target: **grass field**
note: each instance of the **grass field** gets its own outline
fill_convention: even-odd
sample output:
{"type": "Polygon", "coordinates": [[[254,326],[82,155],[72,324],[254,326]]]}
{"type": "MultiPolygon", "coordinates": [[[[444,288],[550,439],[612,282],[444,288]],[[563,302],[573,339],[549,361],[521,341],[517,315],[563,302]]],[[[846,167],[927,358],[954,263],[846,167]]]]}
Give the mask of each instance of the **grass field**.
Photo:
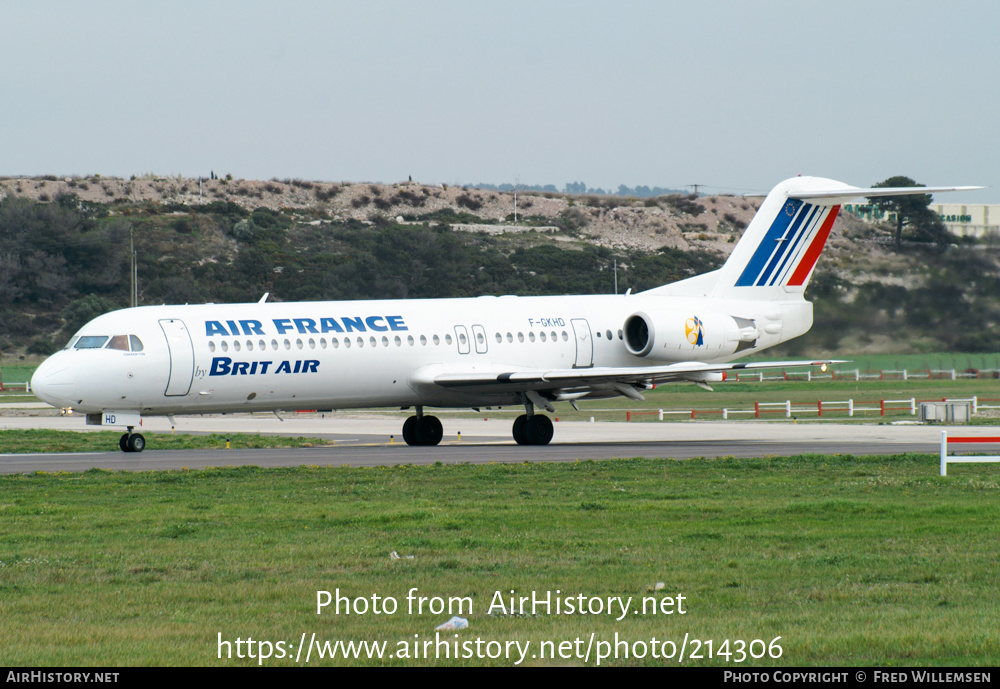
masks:
{"type": "MultiPolygon", "coordinates": [[[[967,465],[939,478],[936,456],[863,457],[690,460],[631,459],[568,464],[472,465],[379,468],[220,469],[199,471],[0,476],[0,633],[3,663],[16,666],[256,664],[252,659],[218,659],[218,640],[257,639],[298,644],[300,639],[385,641],[389,651],[434,638],[433,628],[451,615],[406,612],[407,591],[415,587],[423,597],[471,597],[470,625],[456,639],[531,642],[525,664],[583,664],[582,659],[532,659],[544,642],[620,640],[713,640],[713,654],[725,647],[730,656],[683,661],[727,665],[996,665],[1000,660],[997,619],[1000,584],[1000,479],[995,465],[967,465]],[[485,614],[496,591],[577,596],[684,597],[685,614],[576,615],[494,616],[485,614]],[[393,597],[400,605],[395,615],[315,613],[318,589],[355,597],[393,597]],[[771,642],[780,635],[781,657],[735,663],[736,640],[771,642]]],[[[513,658],[328,660],[324,664],[514,664],[513,658]]],[[[603,664],[664,664],[648,657],[605,660],[603,664]]]]}
{"type": "MultiPolygon", "coordinates": [[[[81,452],[105,452],[116,451],[122,431],[99,431],[81,432],[27,429],[23,430],[0,430],[0,453],[81,452]]],[[[288,448],[323,446],[331,442],[315,438],[253,435],[249,434],[214,434],[198,435],[157,433],[148,435],[151,441],[154,437],[157,450],[221,449],[226,448],[228,442],[230,449],[288,448]]]]}

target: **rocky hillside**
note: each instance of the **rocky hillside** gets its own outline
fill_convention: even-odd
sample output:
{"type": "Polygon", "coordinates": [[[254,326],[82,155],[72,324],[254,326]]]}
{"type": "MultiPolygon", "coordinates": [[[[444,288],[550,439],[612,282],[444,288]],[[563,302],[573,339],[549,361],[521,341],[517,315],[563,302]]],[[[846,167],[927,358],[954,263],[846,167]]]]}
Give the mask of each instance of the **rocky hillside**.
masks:
{"type": "Polygon", "coordinates": [[[179,177],[149,177],[125,179],[95,176],[85,177],[45,177],[0,179],[0,196],[15,195],[48,202],[63,194],[72,194],[85,202],[101,204],[144,203],[199,205],[216,201],[233,202],[251,211],[258,208],[324,213],[330,220],[369,220],[378,215],[391,219],[421,216],[448,209],[466,213],[492,224],[506,225],[509,232],[534,226],[569,227],[598,245],[613,248],[655,250],[665,246],[682,250],[699,249],[727,254],[754,213],[761,200],[727,196],[689,197],[677,195],[640,200],[613,196],[579,196],[549,193],[519,193],[517,207],[519,226],[514,226],[514,194],[463,187],[431,186],[416,183],[382,184],[288,180],[263,181],[218,179],[202,180],[179,177]]]}
{"type": "MultiPolygon", "coordinates": [[[[512,193],[406,183],[389,185],[281,180],[261,181],[156,177],[133,178],[0,178],[0,236],[6,247],[0,262],[0,348],[52,347],[81,319],[97,310],[127,303],[127,254],[106,247],[120,246],[132,228],[143,237],[139,256],[142,303],[247,300],[269,290],[279,299],[324,299],[378,297],[465,296],[476,293],[555,293],[609,291],[610,279],[600,276],[616,262],[627,285],[640,289],[712,268],[725,260],[756,211],[760,198],[670,195],[647,199],[534,192],[518,194],[516,224],[512,193]]],[[[1000,269],[995,249],[989,246],[908,244],[898,249],[887,242],[891,228],[877,228],[841,213],[807,294],[817,305],[814,331],[791,347],[813,352],[997,351],[992,333],[1000,321],[1000,269]]]]}

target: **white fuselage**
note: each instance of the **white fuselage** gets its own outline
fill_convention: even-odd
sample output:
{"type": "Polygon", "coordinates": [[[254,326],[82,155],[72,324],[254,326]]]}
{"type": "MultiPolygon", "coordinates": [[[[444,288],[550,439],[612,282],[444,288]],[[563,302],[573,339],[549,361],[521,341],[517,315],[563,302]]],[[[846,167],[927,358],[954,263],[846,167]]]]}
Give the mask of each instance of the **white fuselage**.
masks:
{"type": "MultiPolygon", "coordinates": [[[[85,325],[66,348],[42,363],[32,380],[37,396],[51,404],[87,413],[117,410],[152,415],[298,409],[336,409],[383,406],[479,407],[518,404],[519,395],[503,387],[473,391],[442,387],[432,382],[441,373],[639,367],[675,362],[726,362],[805,333],[812,323],[812,306],[798,295],[784,302],[637,294],[625,296],[487,297],[456,299],[227,304],[140,307],[108,313],[85,325]],[[643,314],[650,327],[648,352],[637,356],[627,345],[624,323],[634,314],[643,314]],[[118,336],[131,345],[115,349],[99,340],[118,336]],[[747,336],[747,321],[753,321],[752,336],[747,336]]],[[[579,396],[602,397],[599,387],[579,396]]]]}

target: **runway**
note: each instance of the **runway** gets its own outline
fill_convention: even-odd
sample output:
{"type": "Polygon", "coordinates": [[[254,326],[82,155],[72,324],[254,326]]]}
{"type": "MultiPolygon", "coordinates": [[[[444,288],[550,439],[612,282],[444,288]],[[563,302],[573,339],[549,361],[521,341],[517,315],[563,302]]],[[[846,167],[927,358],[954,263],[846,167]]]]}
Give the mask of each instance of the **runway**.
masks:
{"type": "MultiPolygon", "coordinates": [[[[237,466],[373,466],[411,464],[570,461],[646,457],[681,460],[689,458],[790,456],[809,453],[867,455],[938,452],[941,430],[968,435],[977,432],[968,428],[919,425],[875,425],[814,422],[807,423],[698,421],[681,423],[557,422],[554,441],[546,447],[517,446],[510,437],[510,419],[443,418],[447,435],[438,447],[408,447],[398,438],[402,417],[308,414],[281,421],[272,415],[236,415],[177,418],[176,433],[254,433],[317,437],[334,444],[309,448],[248,450],[156,450],[156,433],[171,433],[169,420],[153,418],[143,422],[149,449],[139,454],[123,453],[116,448],[102,453],[77,453],[0,455],[0,473],[10,474],[43,471],[81,472],[91,468],[134,471],[237,466]]],[[[4,417],[0,422],[2,428],[49,428],[85,430],[81,417],[4,417]]]]}

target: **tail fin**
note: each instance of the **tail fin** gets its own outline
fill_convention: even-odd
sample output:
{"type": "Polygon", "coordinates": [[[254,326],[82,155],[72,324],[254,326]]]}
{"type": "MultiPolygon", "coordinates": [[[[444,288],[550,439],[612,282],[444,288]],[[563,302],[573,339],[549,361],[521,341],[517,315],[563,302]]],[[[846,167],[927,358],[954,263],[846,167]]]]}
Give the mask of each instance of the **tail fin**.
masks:
{"type": "Polygon", "coordinates": [[[768,194],[726,263],[717,271],[652,290],[649,293],[680,295],[699,295],[763,300],[786,299],[804,292],[842,204],[858,197],[869,196],[888,196],[977,189],[981,187],[929,187],[857,188],[832,180],[815,177],[796,177],[781,182],[768,194]]]}
{"type": "Polygon", "coordinates": [[[715,295],[771,298],[777,290],[801,294],[807,285],[817,261],[824,247],[840,208],[839,203],[807,197],[810,189],[852,189],[841,183],[819,178],[803,178],[799,177],[780,183],[769,193],[738,244],[720,271],[715,295]]]}

